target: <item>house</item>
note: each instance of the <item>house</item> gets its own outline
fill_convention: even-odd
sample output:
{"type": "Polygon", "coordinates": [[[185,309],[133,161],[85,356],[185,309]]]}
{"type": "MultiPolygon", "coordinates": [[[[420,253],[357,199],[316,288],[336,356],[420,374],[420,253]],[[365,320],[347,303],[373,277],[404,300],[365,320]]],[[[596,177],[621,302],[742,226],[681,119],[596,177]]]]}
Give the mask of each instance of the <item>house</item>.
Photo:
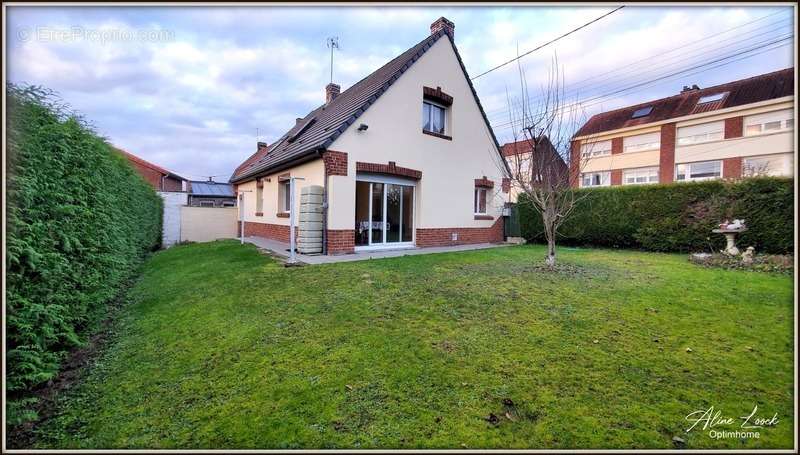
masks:
{"type": "Polygon", "coordinates": [[[564,186],[568,186],[568,165],[547,136],[543,135],[535,140],[525,139],[504,144],[501,149],[502,153],[509,167],[511,179],[510,191],[508,193],[508,202],[517,202],[517,198],[521,189],[516,181],[521,180],[530,183],[541,178],[539,174],[552,172],[564,186]],[[537,153],[532,153],[535,147],[537,153]]]}
{"type": "Polygon", "coordinates": [[[302,118],[273,144],[260,143],[255,153],[238,167],[230,181],[244,198],[243,209],[245,236],[260,236],[286,242],[289,238],[289,213],[299,208],[298,196],[294,207],[289,206],[290,178],[296,178],[297,193],[305,187],[322,188],[321,246],[323,254],[339,254],[365,250],[410,247],[422,247],[503,241],[504,166],[499,146],[455,45],[454,24],[444,17],[432,23],[429,36],[346,90],[333,83],[327,85],[325,102],[302,118]]]}
{"type": "Polygon", "coordinates": [[[576,132],[571,143],[570,171],[575,177],[574,184],[586,187],[633,184],[664,183],[721,178],[738,178],[755,175],[793,176],[794,148],[794,68],[774,72],[707,88],[687,86],[677,95],[595,115],[576,132]]]}
{"type": "Polygon", "coordinates": [[[188,180],[172,172],[121,149],[114,147],[117,151],[127,158],[136,170],[156,191],[163,192],[178,192],[187,191],[187,184],[188,180]]]}
{"type": "Polygon", "coordinates": [[[208,181],[189,181],[189,190],[188,205],[195,207],[235,207],[237,198],[232,185],[228,183],[214,182],[210,177],[208,181]]]}

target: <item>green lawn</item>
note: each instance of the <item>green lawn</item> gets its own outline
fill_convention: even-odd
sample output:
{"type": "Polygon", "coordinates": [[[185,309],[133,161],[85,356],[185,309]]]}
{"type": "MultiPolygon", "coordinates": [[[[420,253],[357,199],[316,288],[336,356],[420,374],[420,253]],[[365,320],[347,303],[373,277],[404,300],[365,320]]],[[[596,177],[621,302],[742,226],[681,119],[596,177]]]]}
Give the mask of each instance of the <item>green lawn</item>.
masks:
{"type": "MultiPolygon", "coordinates": [[[[558,273],[541,269],[544,247],[524,246],[285,269],[250,246],[228,241],[174,247],[151,258],[115,328],[114,340],[82,384],[64,398],[57,417],[38,428],[40,447],[62,448],[673,448],[673,436],[684,438],[687,448],[792,448],[793,434],[793,279],[786,275],[707,269],[689,264],[685,256],[624,251],[561,248],[558,273]],[[688,433],[687,413],[712,406],[737,420],[757,405],[759,415],[780,418],[776,426],[760,430],[758,439],[714,439],[698,428],[688,433]]],[[[740,422],[714,429],[737,430],[740,422]]]]}

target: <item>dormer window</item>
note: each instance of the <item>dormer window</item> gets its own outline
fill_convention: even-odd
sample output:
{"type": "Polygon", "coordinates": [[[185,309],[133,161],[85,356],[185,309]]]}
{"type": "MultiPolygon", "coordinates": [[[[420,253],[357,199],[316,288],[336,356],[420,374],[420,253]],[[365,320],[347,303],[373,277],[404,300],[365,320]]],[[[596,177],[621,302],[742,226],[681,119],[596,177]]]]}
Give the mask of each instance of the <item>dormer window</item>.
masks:
{"type": "Polygon", "coordinates": [[[719,101],[723,99],[728,93],[729,92],[724,92],[720,93],[709,95],[704,96],[699,99],[697,103],[698,105],[708,103],[719,101]]]}
{"type": "Polygon", "coordinates": [[[644,117],[648,115],[652,112],[653,107],[652,106],[648,106],[643,108],[638,109],[632,114],[632,118],[637,118],[644,117]]]}

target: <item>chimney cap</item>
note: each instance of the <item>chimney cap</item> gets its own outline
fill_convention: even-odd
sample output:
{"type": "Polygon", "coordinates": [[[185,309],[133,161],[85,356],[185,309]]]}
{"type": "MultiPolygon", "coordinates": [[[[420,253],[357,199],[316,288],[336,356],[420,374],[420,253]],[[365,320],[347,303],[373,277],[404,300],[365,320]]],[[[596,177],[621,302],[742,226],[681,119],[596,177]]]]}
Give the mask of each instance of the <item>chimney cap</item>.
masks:
{"type": "Polygon", "coordinates": [[[455,24],[451,21],[443,16],[432,23],[430,27],[431,33],[433,35],[443,30],[452,38],[454,38],[454,34],[455,24]]]}
{"type": "Polygon", "coordinates": [[[268,144],[266,142],[258,141],[257,144],[257,149],[266,148],[268,144]]]}
{"type": "Polygon", "coordinates": [[[341,87],[337,84],[331,82],[325,86],[326,98],[326,104],[327,104],[334,100],[340,93],[341,87]]]}

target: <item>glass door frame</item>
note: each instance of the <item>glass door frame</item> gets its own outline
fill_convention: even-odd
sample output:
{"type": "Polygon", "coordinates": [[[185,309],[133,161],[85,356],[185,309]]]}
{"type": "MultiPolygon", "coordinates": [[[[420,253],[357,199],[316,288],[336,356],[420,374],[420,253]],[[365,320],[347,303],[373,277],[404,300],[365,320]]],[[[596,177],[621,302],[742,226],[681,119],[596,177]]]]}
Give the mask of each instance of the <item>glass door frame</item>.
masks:
{"type": "MultiPolygon", "coordinates": [[[[356,182],[362,182],[369,183],[369,204],[368,211],[369,217],[368,221],[370,228],[367,245],[355,245],[355,251],[364,251],[386,249],[393,249],[414,248],[416,239],[416,230],[413,225],[416,219],[415,200],[416,202],[416,180],[407,179],[379,174],[367,173],[358,173],[356,177],[356,182]],[[388,190],[388,185],[397,185],[410,187],[412,190],[411,202],[412,206],[411,216],[412,226],[412,237],[411,241],[402,242],[403,227],[402,222],[404,201],[401,196],[399,234],[401,241],[395,242],[387,242],[387,228],[386,223],[388,206],[387,202],[388,190]],[[383,220],[382,237],[380,243],[373,243],[372,239],[373,207],[373,184],[383,184],[382,199],[382,216],[383,220]]],[[[353,197],[356,197],[355,192],[353,197]]]]}

